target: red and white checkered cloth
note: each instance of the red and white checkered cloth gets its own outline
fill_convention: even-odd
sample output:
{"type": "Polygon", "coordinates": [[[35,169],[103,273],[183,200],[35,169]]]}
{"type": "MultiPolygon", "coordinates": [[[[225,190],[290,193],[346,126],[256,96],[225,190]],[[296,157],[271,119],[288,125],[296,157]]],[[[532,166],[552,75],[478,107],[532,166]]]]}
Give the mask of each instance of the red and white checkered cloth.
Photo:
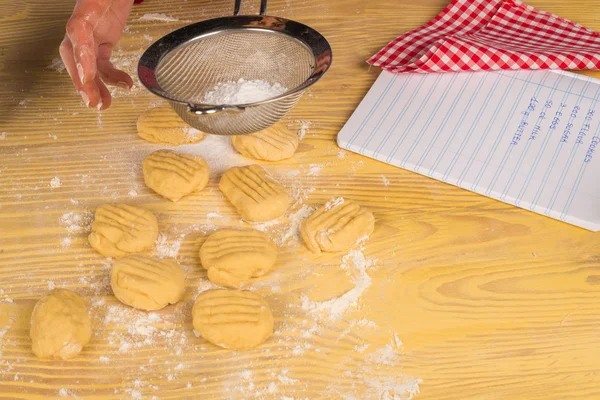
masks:
{"type": "Polygon", "coordinates": [[[397,38],[368,60],[370,64],[392,72],[411,72],[426,73],[431,72],[521,69],[600,69],[600,33],[558,16],[536,9],[517,0],[452,0],[448,7],[429,23],[397,38]]]}

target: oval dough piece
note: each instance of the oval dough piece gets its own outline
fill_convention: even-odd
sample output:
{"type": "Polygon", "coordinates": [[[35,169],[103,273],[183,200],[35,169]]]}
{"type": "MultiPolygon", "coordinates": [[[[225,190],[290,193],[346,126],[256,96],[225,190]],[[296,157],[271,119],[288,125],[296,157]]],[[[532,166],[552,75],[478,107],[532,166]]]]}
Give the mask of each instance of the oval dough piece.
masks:
{"type": "Polygon", "coordinates": [[[373,232],[375,220],[372,213],[364,210],[355,202],[339,198],[318,209],[302,223],[301,230],[302,237],[307,247],[312,251],[316,253],[327,252],[335,252],[348,250],[357,243],[359,239],[369,235],[373,232]]]}
{"type": "Polygon", "coordinates": [[[290,158],[294,155],[299,143],[299,138],[297,133],[291,131],[286,128],[277,125],[256,133],[245,135],[236,135],[232,137],[232,143],[235,149],[244,156],[259,160],[270,161],[277,161],[290,158]]]}
{"type": "Polygon", "coordinates": [[[241,215],[244,220],[252,222],[263,222],[272,220],[279,217],[285,213],[289,206],[290,202],[290,198],[283,187],[268,176],[266,171],[261,167],[257,165],[252,165],[243,167],[234,167],[225,172],[220,180],[219,187],[222,192],[235,207],[241,215]]]}
{"type": "Polygon", "coordinates": [[[277,247],[267,234],[259,231],[251,230],[222,229],[210,235],[200,249],[200,257],[202,265],[208,272],[208,278],[217,285],[236,288],[241,286],[253,277],[261,276],[271,270],[277,259],[277,247]]]}
{"type": "Polygon", "coordinates": [[[154,259],[148,256],[140,255],[135,255],[121,259],[112,266],[111,285],[114,294],[121,302],[132,307],[144,310],[159,310],[170,304],[175,304],[183,297],[185,289],[185,273],[175,261],[154,259]]]}
{"type": "Polygon", "coordinates": [[[273,317],[269,306],[265,299],[258,295],[248,291],[230,290],[209,290],[200,294],[196,300],[192,310],[193,322],[194,329],[206,340],[218,346],[229,349],[251,349],[261,344],[273,334],[273,317]]]}
{"type": "Polygon", "coordinates": [[[187,125],[177,114],[171,107],[166,106],[155,108],[148,110],[140,115],[137,121],[137,132],[140,137],[149,142],[172,145],[181,145],[185,144],[196,143],[204,139],[205,134],[187,125]]]}
{"type": "Polygon", "coordinates": [[[68,290],[58,289],[44,295],[35,305],[31,318],[30,334],[32,341],[32,350],[37,357],[66,360],[74,357],[80,353],[82,349],[90,340],[92,332],[90,319],[86,302],[77,294],[68,290]]]}
{"type": "Polygon", "coordinates": [[[174,152],[169,150],[159,150],[152,153],[145,158],[142,163],[143,173],[145,184],[151,189],[162,196],[170,200],[175,202],[192,192],[202,190],[207,184],[209,180],[209,166],[203,158],[174,152]]]}
{"type": "Polygon", "coordinates": [[[91,227],[92,231],[88,237],[89,244],[101,254],[107,257],[122,257],[129,254],[138,253],[153,248],[158,236],[158,225],[156,217],[149,211],[138,207],[124,204],[105,204],[96,209],[94,222],[91,227]]]}

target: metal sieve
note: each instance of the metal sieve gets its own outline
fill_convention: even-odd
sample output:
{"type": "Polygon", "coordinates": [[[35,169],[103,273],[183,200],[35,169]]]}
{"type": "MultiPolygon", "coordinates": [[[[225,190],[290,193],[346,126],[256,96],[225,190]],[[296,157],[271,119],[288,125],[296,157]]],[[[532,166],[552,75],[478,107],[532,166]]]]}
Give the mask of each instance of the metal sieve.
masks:
{"type": "Polygon", "coordinates": [[[235,0],[234,16],[213,19],[189,25],[168,34],[150,46],[143,54],[138,65],[138,74],[141,82],[149,91],[167,100],[182,119],[191,126],[206,133],[222,135],[238,135],[256,132],[275,124],[294,106],[307,88],[317,82],[331,66],[332,50],[326,39],[314,29],[295,21],[265,15],[267,0],[261,0],[260,16],[238,16],[241,0],[235,0]],[[208,92],[220,83],[237,81],[241,78],[248,80],[263,80],[271,84],[279,83],[288,89],[285,93],[267,100],[246,104],[204,104],[203,100],[208,92]]]}

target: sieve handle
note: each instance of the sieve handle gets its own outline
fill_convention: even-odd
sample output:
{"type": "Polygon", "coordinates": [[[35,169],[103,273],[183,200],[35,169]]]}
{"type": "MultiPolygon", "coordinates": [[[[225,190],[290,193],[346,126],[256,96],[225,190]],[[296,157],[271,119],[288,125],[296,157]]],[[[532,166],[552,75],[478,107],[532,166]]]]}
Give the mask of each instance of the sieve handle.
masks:
{"type": "Polygon", "coordinates": [[[223,112],[232,112],[237,113],[245,111],[244,107],[235,106],[227,105],[207,107],[199,107],[188,104],[188,112],[197,115],[209,115],[218,113],[223,112]]]}
{"type": "MultiPolygon", "coordinates": [[[[241,0],[235,0],[234,12],[234,16],[238,16],[240,12],[241,4],[241,0]]],[[[267,4],[267,0],[261,0],[260,11],[260,15],[266,15],[267,4]]]]}

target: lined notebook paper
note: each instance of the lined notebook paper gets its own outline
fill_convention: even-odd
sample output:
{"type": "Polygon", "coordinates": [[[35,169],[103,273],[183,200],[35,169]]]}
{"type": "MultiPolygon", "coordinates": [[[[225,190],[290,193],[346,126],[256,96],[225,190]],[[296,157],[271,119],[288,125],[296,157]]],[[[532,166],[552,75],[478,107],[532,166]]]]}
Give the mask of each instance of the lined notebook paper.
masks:
{"type": "Polygon", "coordinates": [[[561,71],[528,71],[471,72],[427,74],[396,74],[383,72],[338,135],[339,147],[526,209],[594,231],[600,230],[600,80],[561,71]]]}

